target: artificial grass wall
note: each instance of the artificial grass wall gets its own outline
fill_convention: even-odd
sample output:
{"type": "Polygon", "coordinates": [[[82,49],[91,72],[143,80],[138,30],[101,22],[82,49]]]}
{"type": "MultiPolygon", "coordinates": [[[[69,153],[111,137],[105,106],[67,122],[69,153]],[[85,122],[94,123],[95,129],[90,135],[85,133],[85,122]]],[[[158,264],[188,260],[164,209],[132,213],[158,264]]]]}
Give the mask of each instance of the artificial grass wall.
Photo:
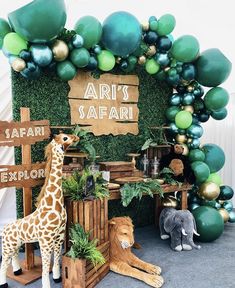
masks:
{"type": "MultiPolygon", "coordinates": [[[[145,140],[151,137],[151,132],[149,128],[153,126],[160,126],[165,122],[164,113],[167,107],[167,100],[171,90],[166,84],[158,81],[153,77],[148,74],[140,68],[133,73],[138,75],[140,82],[139,91],[140,93],[138,105],[139,109],[139,134],[136,136],[131,134],[115,136],[110,135],[97,137],[93,136],[91,140],[97,152],[100,157],[99,161],[108,161],[127,160],[127,153],[139,151],[145,140]]],[[[18,73],[12,72],[12,79],[13,101],[13,116],[15,121],[20,121],[20,107],[29,107],[31,112],[31,120],[37,120],[48,119],[51,125],[56,126],[70,125],[70,109],[68,101],[69,85],[61,80],[53,73],[49,74],[45,73],[37,80],[28,80],[24,78],[18,73]]],[[[110,217],[127,214],[137,217],[135,206],[133,204],[129,207],[125,209],[115,201],[110,201],[110,217]]],[[[153,211],[152,201],[144,200],[138,206],[138,214],[142,215],[141,219],[146,219],[146,221],[141,221],[141,225],[148,222],[153,211]],[[143,213],[148,213],[149,217],[145,217],[143,213]]],[[[43,141],[32,146],[32,156],[33,162],[38,161],[42,161],[44,153],[43,150],[47,141],[43,141]]],[[[18,216],[22,216],[22,194],[19,190],[17,193],[17,208],[18,216]]],[[[20,149],[16,148],[16,164],[21,163],[21,158],[20,149]]],[[[156,138],[161,137],[160,132],[152,130],[156,138]]],[[[36,188],[35,194],[39,193],[36,188]]]]}

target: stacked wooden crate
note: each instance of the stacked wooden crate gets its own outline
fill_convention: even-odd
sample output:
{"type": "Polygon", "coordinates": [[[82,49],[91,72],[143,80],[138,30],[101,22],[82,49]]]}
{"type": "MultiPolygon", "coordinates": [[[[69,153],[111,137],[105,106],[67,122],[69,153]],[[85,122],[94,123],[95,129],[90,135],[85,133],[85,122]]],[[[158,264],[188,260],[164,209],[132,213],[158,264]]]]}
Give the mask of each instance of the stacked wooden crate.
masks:
{"type": "Polygon", "coordinates": [[[128,177],[133,176],[134,168],[133,164],[132,162],[118,161],[113,161],[111,162],[99,162],[101,172],[102,171],[109,171],[110,173],[110,181],[114,180],[121,177],[128,177]]]}

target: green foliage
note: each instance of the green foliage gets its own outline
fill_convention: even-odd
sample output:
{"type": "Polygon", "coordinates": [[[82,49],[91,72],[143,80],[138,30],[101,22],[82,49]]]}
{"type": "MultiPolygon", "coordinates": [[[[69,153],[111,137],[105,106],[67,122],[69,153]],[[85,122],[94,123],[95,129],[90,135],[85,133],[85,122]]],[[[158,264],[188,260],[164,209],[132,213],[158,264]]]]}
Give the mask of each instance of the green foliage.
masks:
{"type": "Polygon", "coordinates": [[[106,185],[105,179],[104,181],[100,172],[95,173],[90,171],[89,168],[85,168],[81,173],[75,171],[72,176],[63,179],[62,184],[63,191],[65,196],[69,196],[72,201],[76,201],[84,199],[91,196],[98,198],[108,197],[109,195],[108,189],[106,188],[105,183],[106,185]],[[92,194],[90,195],[85,194],[85,191],[87,180],[89,176],[93,176],[95,183],[95,188],[92,194]]]}
{"type": "Polygon", "coordinates": [[[182,184],[182,183],[174,179],[174,173],[171,168],[166,167],[162,169],[159,174],[159,177],[163,178],[165,183],[168,184],[173,185],[177,185],[181,186],[182,184]]]}
{"type": "Polygon", "coordinates": [[[69,235],[70,237],[70,241],[72,245],[70,249],[67,253],[66,255],[74,259],[86,259],[87,261],[91,261],[91,263],[95,266],[99,264],[104,264],[105,260],[103,256],[100,251],[98,251],[96,247],[97,245],[97,239],[94,239],[90,241],[89,240],[90,233],[89,232],[85,232],[81,225],[79,224],[74,224],[70,229],[69,235]]]}
{"type": "Polygon", "coordinates": [[[67,43],[69,43],[74,35],[76,34],[76,31],[72,30],[69,30],[65,28],[63,28],[63,29],[59,36],[58,37],[59,40],[62,40],[66,42],[67,43]]]}
{"type": "Polygon", "coordinates": [[[163,191],[161,186],[157,181],[156,179],[149,179],[147,180],[142,182],[134,183],[130,183],[124,184],[120,190],[121,194],[121,201],[123,206],[126,207],[129,205],[133,198],[138,198],[140,201],[144,193],[145,194],[151,196],[153,199],[153,194],[159,194],[163,197],[163,191]]]}

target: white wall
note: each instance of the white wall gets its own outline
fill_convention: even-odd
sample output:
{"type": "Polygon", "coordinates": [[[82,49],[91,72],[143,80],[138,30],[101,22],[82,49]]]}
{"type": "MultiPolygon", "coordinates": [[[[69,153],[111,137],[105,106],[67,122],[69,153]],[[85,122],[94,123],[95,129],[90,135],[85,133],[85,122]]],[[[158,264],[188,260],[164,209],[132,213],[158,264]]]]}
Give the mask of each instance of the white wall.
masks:
{"type": "MultiPolygon", "coordinates": [[[[147,21],[149,17],[153,15],[159,18],[162,14],[170,13],[174,15],[176,19],[176,27],[172,34],[175,39],[181,35],[190,34],[196,36],[201,46],[201,51],[210,48],[219,48],[230,60],[234,65],[235,61],[235,42],[233,38],[234,18],[234,3],[230,0],[216,0],[212,1],[194,0],[170,0],[166,1],[152,0],[139,1],[135,0],[101,0],[97,1],[85,0],[66,0],[68,19],[66,25],[67,28],[73,28],[74,24],[81,16],[88,15],[92,15],[102,21],[112,12],[121,10],[128,11],[136,16],[142,22],[147,21]]],[[[205,126],[205,133],[203,139],[204,142],[211,142],[220,145],[224,150],[226,154],[226,163],[225,168],[221,171],[224,183],[231,185],[235,190],[235,184],[232,180],[233,176],[233,167],[232,150],[234,146],[234,136],[231,136],[234,130],[235,126],[233,118],[235,101],[231,101],[229,106],[230,114],[228,120],[220,121],[211,120],[205,126]],[[230,122],[228,130],[223,129],[225,124],[230,122]],[[225,139],[231,139],[226,142],[225,139]]],[[[7,18],[8,13],[30,2],[29,0],[16,0],[12,1],[2,0],[1,3],[0,17],[7,18]]],[[[10,83],[1,77],[9,70],[9,66],[5,57],[0,54],[0,88],[5,83],[10,83]]],[[[227,89],[230,93],[235,93],[234,79],[235,77],[235,68],[229,78],[222,86],[227,89]]],[[[5,212],[4,208],[10,209],[13,200],[5,198],[4,205],[0,210],[0,231],[1,229],[1,220],[5,212]]],[[[8,104],[0,114],[0,119],[5,120],[4,115],[8,115],[11,109],[8,104]]],[[[4,101],[11,101],[11,95],[9,87],[4,94],[4,101]]],[[[0,104],[3,108],[3,99],[0,94],[0,104]]],[[[231,94],[232,100],[234,100],[234,95],[231,94]]]]}

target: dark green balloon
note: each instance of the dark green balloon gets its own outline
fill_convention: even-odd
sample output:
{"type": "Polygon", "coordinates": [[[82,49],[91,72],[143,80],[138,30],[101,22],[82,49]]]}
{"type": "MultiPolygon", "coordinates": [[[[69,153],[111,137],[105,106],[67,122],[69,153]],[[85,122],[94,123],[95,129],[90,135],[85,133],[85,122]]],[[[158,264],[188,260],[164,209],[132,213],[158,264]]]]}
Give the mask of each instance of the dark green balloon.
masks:
{"type": "Polygon", "coordinates": [[[197,71],[196,80],[201,84],[204,86],[210,87],[214,87],[219,85],[225,81],[228,77],[230,74],[232,68],[232,64],[220,50],[216,48],[212,48],[205,51],[201,53],[200,57],[197,60],[195,64],[197,71]]]}
{"type": "Polygon", "coordinates": [[[83,37],[84,42],[83,46],[88,49],[91,48],[99,42],[101,38],[102,32],[102,26],[101,24],[95,17],[91,16],[85,16],[81,18],[76,22],[74,30],[81,36],[83,37]]]}
{"type": "Polygon", "coordinates": [[[224,88],[220,87],[214,87],[207,92],[204,98],[204,102],[207,109],[209,110],[216,111],[221,109],[225,107],[228,103],[229,99],[229,95],[227,91],[224,88]]]}
{"type": "Polygon", "coordinates": [[[188,157],[190,158],[188,158],[190,162],[201,161],[203,162],[205,159],[205,154],[199,149],[194,149],[190,150],[188,157]]]}
{"type": "Polygon", "coordinates": [[[0,49],[1,49],[3,44],[3,40],[6,34],[10,33],[12,31],[11,28],[6,20],[2,18],[0,18],[0,49]]]}
{"type": "Polygon", "coordinates": [[[225,155],[223,151],[218,145],[214,144],[207,144],[203,146],[203,151],[205,155],[205,162],[208,166],[210,170],[211,173],[219,171],[224,165],[225,161],[225,155]]]}
{"type": "Polygon", "coordinates": [[[176,106],[172,106],[170,107],[166,110],[166,116],[169,121],[172,122],[175,120],[175,117],[178,112],[182,110],[178,107],[176,106]]]}
{"type": "Polygon", "coordinates": [[[192,203],[188,205],[188,209],[191,211],[195,210],[196,208],[200,207],[200,205],[196,203],[192,203]]]}
{"type": "Polygon", "coordinates": [[[188,128],[186,133],[188,137],[195,138],[200,138],[203,134],[203,130],[202,126],[201,126],[198,124],[193,124],[188,128]]]}
{"type": "Polygon", "coordinates": [[[182,98],[180,94],[176,93],[177,94],[173,94],[170,98],[169,103],[171,105],[177,106],[181,104],[181,102],[182,98]]]}
{"type": "Polygon", "coordinates": [[[198,183],[202,183],[202,182],[206,181],[210,174],[210,170],[207,164],[201,161],[196,161],[191,164],[191,167],[193,171],[195,176],[198,183]]]}
{"type": "Polygon", "coordinates": [[[235,223],[235,212],[234,211],[230,211],[229,214],[229,218],[228,222],[233,223],[235,223]]]}
{"type": "Polygon", "coordinates": [[[75,67],[70,61],[66,60],[67,61],[60,62],[58,63],[56,68],[57,70],[57,74],[63,81],[67,81],[71,80],[75,77],[76,73],[77,72],[75,67]]]}
{"type": "Polygon", "coordinates": [[[220,185],[220,193],[218,199],[223,200],[229,200],[234,196],[234,192],[232,188],[230,186],[226,185],[222,185],[221,187],[220,185]]]}
{"type": "Polygon", "coordinates": [[[223,208],[225,209],[229,212],[233,210],[233,204],[231,200],[226,200],[223,204],[223,208]]]}
{"type": "Polygon", "coordinates": [[[216,200],[207,200],[203,199],[201,203],[203,207],[204,206],[207,206],[218,209],[222,207],[221,206],[216,200]]]}
{"type": "Polygon", "coordinates": [[[199,52],[199,43],[197,39],[193,36],[189,35],[185,35],[180,37],[173,43],[171,50],[170,50],[173,57],[179,61],[186,62],[191,62],[195,60],[198,56],[199,52]]]}
{"type": "Polygon", "coordinates": [[[215,240],[221,236],[224,230],[224,223],[223,219],[218,211],[214,208],[206,206],[201,206],[192,211],[193,216],[194,216],[197,228],[197,232],[201,235],[197,237],[199,241],[206,242],[210,242],[215,240]]]}
{"type": "Polygon", "coordinates": [[[35,43],[45,43],[51,41],[57,37],[64,27],[66,20],[66,10],[64,0],[38,0],[30,3],[8,14],[8,18],[11,25],[15,32],[21,36],[28,41],[35,43]]]}
{"type": "Polygon", "coordinates": [[[195,99],[195,100],[193,104],[194,110],[195,113],[202,111],[205,107],[203,99],[199,98],[195,99]]]}
{"type": "Polygon", "coordinates": [[[191,105],[193,102],[195,98],[195,96],[191,93],[185,93],[182,98],[182,104],[185,105],[191,105]]]}
{"type": "Polygon", "coordinates": [[[213,119],[217,120],[221,120],[225,119],[228,113],[226,108],[222,108],[222,109],[216,111],[212,111],[211,116],[213,119]]]}
{"type": "Polygon", "coordinates": [[[83,48],[79,48],[72,50],[72,52],[70,54],[70,59],[75,66],[79,68],[80,68],[84,67],[88,65],[90,59],[90,55],[87,49],[83,48]]]}

